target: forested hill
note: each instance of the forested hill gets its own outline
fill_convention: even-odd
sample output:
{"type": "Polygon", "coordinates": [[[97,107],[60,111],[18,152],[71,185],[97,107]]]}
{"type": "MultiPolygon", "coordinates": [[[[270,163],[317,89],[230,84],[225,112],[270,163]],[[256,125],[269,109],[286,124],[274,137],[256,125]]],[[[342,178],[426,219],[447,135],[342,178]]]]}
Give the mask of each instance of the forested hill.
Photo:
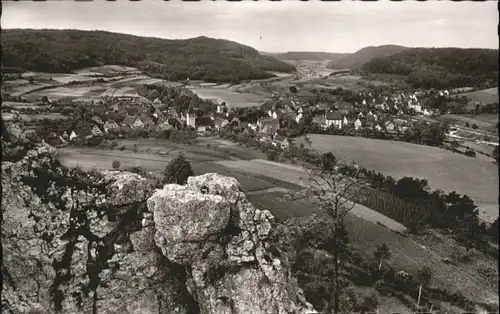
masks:
{"type": "Polygon", "coordinates": [[[328,68],[335,69],[347,69],[345,68],[353,69],[362,67],[366,63],[375,58],[388,56],[402,51],[408,49],[407,47],[395,45],[384,45],[380,46],[373,46],[365,47],[339,60],[335,60],[331,62],[328,66],[328,68]]]}
{"type": "Polygon", "coordinates": [[[137,36],[100,31],[11,29],[2,31],[2,36],[1,40],[3,48],[2,62],[4,67],[17,67],[27,70],[47,72],[65,72],[86,67],[108,64],[115,64],[136,67],[151,75],[169,80],[200,79],[207,81],[224,81],[267,78],[274,76],[265,71],[294,72],[295,67],[269,56],[262,56],[256,49],[231,41],[201,37],[183,40],[171,40],[137,36]]]}
{"type": "Polygon", "coordinates": [[[337,53],[321,52],[299,51],[289,51],[291,52],[279,53],[271,53],[267,54],[273,56],[280,60],[298,60],[319,61],[328,60],[332,61],[336,61],[346,57],[351,54],[347,53],[337,53]]]}
{"type": "Polygon", "coordinates": [[[378,73],[402,75],[407,76],[408,83],[412,84],[414,87],[431,88],[448,88],[468,86],[481,87],[487,87],[498,86],[499,64],[499,51],[492,49],[471,49],[449,48],[411,48],[389,56],[374,59],[364,64],[363,70],[370,73],[378,73]]]}

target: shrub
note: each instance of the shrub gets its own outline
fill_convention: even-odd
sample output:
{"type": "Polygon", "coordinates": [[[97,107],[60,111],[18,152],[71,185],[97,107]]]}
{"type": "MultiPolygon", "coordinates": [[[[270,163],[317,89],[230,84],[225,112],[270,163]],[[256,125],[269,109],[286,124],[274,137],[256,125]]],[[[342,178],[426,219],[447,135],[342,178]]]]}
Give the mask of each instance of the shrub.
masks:
{"type": "Polygon", "coordinates": [[[472,150],[468,149],[467,151],[466,149],[465,155],[471,157],[476,157],[476,153],[472,150]]]}
{"type": "Polygon", "coordinates": [[[187,159],[183,155],[179,155],[170,162],[167,166],[164,172],[164,177],[163,184],[169,184],[173,183],[178,184],[183,184],[187,183],[187,178],[194,175],[191,165],[187,159]]]}
{"type": "Polygon", "coordinates": [[[277,154],[276,151],[272,150],[271,150],[267,152],[266,156],[267,160],[272,161],[276,161],[277,154]]]}
{"type": "Polygon", "coordinates": [[[115,159],[112,163],[112,168],[116,170],[118,170],[119,169],[121,165],[120,161],[116,160],[115,159]]]}

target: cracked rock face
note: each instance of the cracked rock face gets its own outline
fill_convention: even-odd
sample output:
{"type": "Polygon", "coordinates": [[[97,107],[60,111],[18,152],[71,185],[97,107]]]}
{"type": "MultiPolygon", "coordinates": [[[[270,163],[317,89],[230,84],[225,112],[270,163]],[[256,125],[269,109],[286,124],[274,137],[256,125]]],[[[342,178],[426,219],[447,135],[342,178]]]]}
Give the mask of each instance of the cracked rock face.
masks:
{"type": "Polygon", "coordinates": [[[190,296],[184,285],[184,279],[170,266],[154,242],[154,227],[151,214],[146,210],[145,201],[152,191],[144,178],[131,173],[105,172],[96,184],[106,184],[100,189],[71,185],[59,187],[52,181],[64,172],[60,166],[53,167],[56,150],[48,145],[40,145],[35,150],[29,151],[23,159],[16,163],[2,162],[2,232],[3,258],[4,290],[9,293],[2,293],[2,313],[27,313],[31,310],[38,310],[33,313],[191,313],[184,300],[190,296]],[[105,215],[94,209],[102,207],[110,209],[105,215]]]}
{"type": "Polygon", "coordinates": [[[155,241],[167,258],[188,267],[191,277],[188,284],[191,292],[197,300],[202,313],[305,313],[311,309],[302,296],[301,291],[294,283],[287,268],[278,256],[274,256],[267,251],[270,244],[269,234],[274,223],[274,217],[267,211],[254,208],[247,200],[236,179],[213,173],[189,178],[186,186],[167,185],[161,190],[157,190],[147,202],[149,210],[153,212],[156,229],[155,241]]]}
{"type": "Polygon", "coordinates": [[[270,254],[270,233],[274,225],[274,218],[268,211],[255,209],[240,190],[239,183],[233,178],[212,174],[189,178],[187,186],[169,185],[155,192],[147,180],[133,173],[106,170],[101,176],[79,173],[65,168],[55,162],[56,150],[47,144],[36,147],[16,162],[2,162],[2,215],[3,272],[2,313],[125,313],[190,313],[304,313],[310,308],[289,272],[286,258],[270,254]]]}

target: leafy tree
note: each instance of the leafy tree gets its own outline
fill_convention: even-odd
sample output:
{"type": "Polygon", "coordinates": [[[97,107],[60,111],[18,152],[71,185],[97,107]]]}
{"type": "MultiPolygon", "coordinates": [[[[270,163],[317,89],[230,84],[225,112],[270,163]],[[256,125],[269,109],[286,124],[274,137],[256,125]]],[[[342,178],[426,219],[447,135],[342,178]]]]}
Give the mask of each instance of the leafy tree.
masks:
{"type": "Polygon", "coordinates": [[[432,271],[430,267],[426,266],[424,266],[418,271],[417,280],[418,278],[419,290],[417,302],[417,307],[419,307],[422,293],[422,288],[428,285],[432,276],[432,271]]]}
{"type": "Polygon", "coordinates": [[[470,126],[469,122],[465,122],[465,126],[467,127],[471,127],[470,126]]]}
{"type": "Polygon", "coordinates": [[[396,194],[404,198],[416,199],[420,199],[425,198],[428,194],[429,189],[427,180],[423,179],[419,179],[410,177],[403,177],[396,182],[395,190],[396,194]]]}
{"type": "Polygon", "coordinates": [[[329,216],[328,227],[330,230],[331,235],[325,247],[332,256],[333,261],[333,265],[331,273],[334,288],[333,295],[333,313],[339,313],[341,305],[341,297],[343,289],[342,280],[342,274],[347,258],[348,248],[348,235],[345,228],[344,219],[348,212],[354,207],[357,194],[357,185],[356,181],[346,178],[339,172],[334,169],[318,174],[309,174],[310,185],[308,190],[312,203],[329,216]]]}
{"type": "Polygon", "coordinates": [[[289,90],[291,93],[296,94],[298,91],[296,87],[295,86],[291,86],[290,85],[289,90]]]}
{"type": "Polygon", "coordinates": [[[163,184],[171,184],[173,183],[181,185],[187,183],[187,178],[194,175],[191,165],[187,159],[183,155],[179,155],[170,162],[165,169],[164,174],[163,184]]]}
{"type": "Polygon", "coordinates": [[[120,168],[121,164],[119,160],[114,160],[112,163],[112,168],[116,170],[118,170],[120,168]]]}
{"type": "Polygon", "coordinates": [[[266,155],[267,160],[271,161],[275,161],[277,157],[277,155],[276,151],[272,150],[269,150],[266,155]]]}
{"type": "Polygon", "coordinates": [[[391,255],[390,249],[388,247],[385,243],[384,244],[377,246],[376,250],[373,253],[374,257],[379,261],[378,270],[380,271],[382,267],[383,262],[389,259],[391,255]]]}
{"type": "Polygon", "coordinates": [[[472,157],[476,157],[476,152],[470,149],[467,149],[465,153],[466,156],[472,157]]]}
{"type": "Polygon", "coordinates": [[[356,312],[366,313],[369,312],[376,312],[378,307],[380,303],[380,299],[377,293],[375,292],[370,295],[365,297],[362,302],[358,305],[356,312]]]}
{"type": "Polygon", "coordinates": [[[476,247],[480,248],[484,247],[486,242],[484,236],[477,219],[472,216],[466,216],[468,217],[458,222],[458,227],[454,230],[456,234],[458,241],[464,245],[465,251],[465,259],[469,259],[469,255],[471,250],[476,247]]]}
{"type": "Polygon", "coordinates": [[[478,128],[477,124],[473,124],[472,127],[473,129],[477,129],[478,128]]]}
{"type": "Polygon", "coordinates": [[[330,152],[328,152],[321,155],[321,164],[322,170],[328,172],[332,171],[336,163],[336,159],[334,155],[330,152]]]}
{"type": "Polygon", "coordinates": [[[460,145],[459,145],[458,141],[454,140],[450,142],[450,145],[452,150],[456,150],[460,145]]]}

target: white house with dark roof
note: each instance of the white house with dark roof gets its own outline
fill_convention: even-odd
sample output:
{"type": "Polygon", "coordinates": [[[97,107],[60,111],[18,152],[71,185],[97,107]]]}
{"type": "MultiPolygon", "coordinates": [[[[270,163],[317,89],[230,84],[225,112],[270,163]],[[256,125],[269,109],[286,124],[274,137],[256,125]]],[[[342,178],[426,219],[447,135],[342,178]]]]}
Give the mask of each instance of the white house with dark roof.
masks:
{"type": "Polygon", "coordinates": [[[215,129],[220,129],[226,126],[230,122],[226,119],[220,118],[221,117],[217,117],[213,119],[215,129]]]}
{"type": "Polygon", "coordinates": [[[266,136],[270,136],[272,137],[280,127],[279,120],[277,119],[268,118],[266,119],[260,119],[257,123],[259,129],[259,133],[262,135],[266,136]]]}
{"type": "Polygon", "coordinates": [[[341,129],[343,126],[343,118],[340,112],[327,112],[325,115],[325,124],[326,128],[330,127],[330,126],[334,125],[339,129],[341,129]]]}
{"type": "Polygon", "coordinates": [[[362,123],[360,119],[358,118],[359,119],[355,120],[354,124],[354,128],[357,130],[361,129],[362,127],[362,123]]]}
{"type": "Polygon", "coordinates": [[[91,135],[94,136],[104,135],[103,134],[103,133],[99,128],[97,125],[94,125],[91,131],[91,135]]]}
{"type": "Polygon", "coordinates": [[[195,114],[191,113],[187,113],[186,116],[186,124],[190,127],[196,128],[196,118],[195,114]]]}
{"type": "Polygon", "coordinates": [[[109,120],[105,122],[103,127],[105,132],[107,133],[111,130],[115,130],[120,128],[120,126],[115,121],[109,120]]]}
{"type": "Polygon", "coordinates": [[[132,128],[144,128],[144,124],[142,120],[138,118],[137,117],[134,121],[133,125],[132,123],[132,128]]]}
{"type": "Polygon", "coordinates": [[[290,143],[289,139],[287,137],[280,135],[276,135],[273,141],[273,146],[278,147],[279,147],[284,150],[289,149],[290,143]]]}
{"type": "Polygon", "coordinates": [[[73,130],[69,136],[69,139],[70,141],[78,137],[74,130],[73,130]]]}
{"type": "Polygon", "coordinates": [[[301,120],[303,116],[302,112],[301,114],[300,112],[294,119],[298,124],[301,120]]]}
{"type": "Polygon", "coordinates": [[[271,110],[268,111],[268,116],[274,119],[277,119],[278,117],[276,112],[271,110]]]}
{"type": "Polygon", "coordinates": [[[385,129],[389,132],[391,132],[395,131],[395,124],[391,121],[386,121],[384,125],[385,129]]]}

